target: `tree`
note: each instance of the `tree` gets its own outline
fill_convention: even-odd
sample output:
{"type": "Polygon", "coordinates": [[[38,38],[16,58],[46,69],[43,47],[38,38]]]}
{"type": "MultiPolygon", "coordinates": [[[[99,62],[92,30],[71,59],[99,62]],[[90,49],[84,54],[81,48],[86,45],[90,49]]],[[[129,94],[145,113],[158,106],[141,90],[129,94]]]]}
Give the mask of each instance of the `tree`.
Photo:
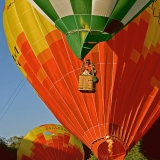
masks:
{"type": "Polygon", "coordinates": [[[16,136],[12,137],[7,140],[8,144],[8,147],[12,148],[16,148],[16,150],[19,146],[22,140],[23,136],[19,137],[16,136]]]}
{"type": "Polygon", "coordinates": [[[16,160],[17,159],[16,152],[17,154],[17,149],[8,147],[7,143],[8,143],[6,139],[2,137],[0,137],[0,158],[3,160],[16,160]]]}
{"type": "Polygon", "coordinates": [[[125,160],[148,160],[143,154],[142,152],[141,154],[141,150],[142,140],[138,141],[134,147],[130,150],[125,158],[125,160]]]}

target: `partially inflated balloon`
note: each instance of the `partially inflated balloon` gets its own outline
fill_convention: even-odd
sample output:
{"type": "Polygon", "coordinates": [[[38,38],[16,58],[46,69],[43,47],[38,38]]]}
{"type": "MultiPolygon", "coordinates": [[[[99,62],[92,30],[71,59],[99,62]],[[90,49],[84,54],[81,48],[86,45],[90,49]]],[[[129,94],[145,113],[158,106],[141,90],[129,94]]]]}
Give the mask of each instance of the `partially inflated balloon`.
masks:
{"type": "Polygon", "coordinates": [[[11,0],[6,0],[3,17],[4,21],[4,27],[7,39],[8,45],[16,63],[23,72],[28,80],[51,111],[65,128],[87,145],[95,154],[101,160],[109,157],[116,158],[121,157],[122,160],[126,153],[147,131],[155,121],[160,114],[160,61],[160,29],[159,24],[160,14],[159,16],[160,1],[156,1],[133,21],[107,42],[102,42],[95,46],[85,58],[90,59],[94,64],[97,72],[98,82],[96,85],[94,93],[83,93],[78,90],[78,81],[81,68],[81,61],[74,56],[66,41],[65,36],[58,30],[46,19],[38,12],[25,0],[17,0],[14,2],[11,0]]]}
{"type": "Polygon", "coordinates": [[[35,8],[49,20],[59,29],[63,32],[66,36],[67,41],[73,51],[78,58],[83,59],[88,52],[99,42],[104,41],[111,39],[113,35],[121,29],[139,14],[154,0],[76,0],[58,0],[60,1],[54,0],[28,0],[35,8]]]}
{"type": "Polygon", "coordinates": [[[84,158],[84,153],[82,143],[78,140],[66,130],[63,126],[52,124],[46,124],[35,128],[27,133],[23,138],[17,152],[17,160],[83,160],[84,158]]]}

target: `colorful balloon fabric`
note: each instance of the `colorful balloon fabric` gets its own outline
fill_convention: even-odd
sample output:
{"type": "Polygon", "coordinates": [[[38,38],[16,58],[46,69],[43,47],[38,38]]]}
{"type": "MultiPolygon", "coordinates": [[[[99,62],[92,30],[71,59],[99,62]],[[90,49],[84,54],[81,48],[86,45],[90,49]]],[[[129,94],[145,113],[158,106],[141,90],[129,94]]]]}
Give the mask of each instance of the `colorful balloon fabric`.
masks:
{"type": "Polygon", "coordinates": [[[88,52],[99,42],[104,41],[111,39],[113,35],[121,29],[139,14],[147,7],[148,7],[150,3],[155,0],[95,0],[58,0],[60,1],[54,0],[28,0],[38,11],[54,24],[59,29],[66,35],[66,39],[68,43],[72,50],[78,58],[83,59],[88,52]]]}
{"type": "Polygon", "coordinates": [[[84,153],[82,143],[78,140],[66,130],[63,126],[59,125],[51,124],[46,124],[35,128],[27,133],[27,135],[23,137],[23,138],[17,152],[17,160],[83,160],[84,158],[84,153]]]}
{"type": "Polygon", "coordinates": [[[83,93],[78,90],[78,81],[82,63],[73,53],[68,44],[64,35],[59,30],[37,11],[25,0],[6,0],[3,15],[3,23],[8,45],[11,53],[15,62],[26,78],[36,91],[39,96],[63,126],[74,135],[89,147],[100,160],[104,160],[108,158],[117,159],[123,159],[126,154],[137,141],[145,134],[160,115],[160,61],[160,29],[159,25],[160,15],[159,16],[160,1],[158,0],[152,4],[135,19],[119,32],[109,41],[99,43],[84,57],[94,63],[96,71],[96,77],[98,77],[98,83],[96,83],[95,92],[91,93],[83,93]]]}

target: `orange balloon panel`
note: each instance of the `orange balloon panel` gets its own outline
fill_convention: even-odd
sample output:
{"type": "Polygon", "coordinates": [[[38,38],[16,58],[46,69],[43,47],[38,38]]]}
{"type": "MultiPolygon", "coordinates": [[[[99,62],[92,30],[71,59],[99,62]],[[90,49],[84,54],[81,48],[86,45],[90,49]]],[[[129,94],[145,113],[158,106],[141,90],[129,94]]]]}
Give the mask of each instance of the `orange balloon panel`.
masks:
{"type": "Polygon", "coordinates": [[[33,129],[34,130],[29,131],[25,137],[23,137],[22,141],[18,149],[17,154],[17,160],[67,160],[83,160],[84,158],[84,153],[82,143],[73,136],[63,127],[59,125],[50,124],[47,124],[40,126],[33,129]]]}
{"type": "MultiPolygon", "coordinates": [[[[113,142],[113,151],[112,155],[116,160],[119,156],[122,160],[127,151],[144,135],[159,116],[160,114],[160,73],[160,37],[159,18],[153,16],[153,14],[159,13],[156,8],[160,8],[160,2],[156,1],[132,22],[122,30],[108,42],[101,42],[92,49],[86,57],[86,59],[90,59],[94,64],[97,72],[98,82],[94,93],[83,93],[78,90],[78,81],[81,68],[82,62],[75,57],[67,43],[64,35],[60,32],[41,15],[35,9],[31,7],[27,0],[16,0],[11,6],[4,9],[4,27],[9,47],[14,60],[25,75],[40,97],[60,122],[74,135],[87,145],[94,152],[96,156],[101,155],[101,150],[110,144],[105,145],[108,134],[113,142]]],[[[9,6],[11,0],[6,0],[6,6],[9,6]]],[[[106,156],[112,156],[106,150],[106,156]]]]}

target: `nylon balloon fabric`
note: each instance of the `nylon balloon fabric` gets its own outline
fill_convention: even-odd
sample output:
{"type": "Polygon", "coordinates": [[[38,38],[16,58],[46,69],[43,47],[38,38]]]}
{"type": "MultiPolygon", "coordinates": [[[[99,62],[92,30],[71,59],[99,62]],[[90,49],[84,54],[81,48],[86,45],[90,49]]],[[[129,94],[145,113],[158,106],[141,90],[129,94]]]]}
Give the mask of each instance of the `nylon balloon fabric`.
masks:
{"type": "Polygon", "coordinates": [[[25,0],[6,0],[3,15],[3,23],[8,45],[15,62],[27,79],[36,91],[39,96],[50,110],[64,127],[89,147],[100,160],[105,160],[110,158],[115,159],[123,159],[126,154],[137,141],[145,134],[160,115],[160,61],[160,31],[159,24],[160,14],[159,16],[160,1],[156,1],[152,4],[130,23],[107,42],[102,42],[98,44],[86,55],[85,60],[89,59],[94,65],[97,72],[98,82],[96,83],[95,92],[91,93],[83,93],[78,90],[79,75],[82,67],[82,62],[74,55],[67,42],[64,34],[57,29],[54,25],[38,12],[25,0]]]}
{"type": "Polygon", "coordinates": [[[78,58],[83,59],[86,55],[97,43],[102,41],[106,41],[112,38],[112,36],[125,26],[127,24],[139,14],[151,3],[155,0],[129,0],[131,1],[123,0],[82,0],[78,1],[72,0],[59,0],[57,3],[57,0],[28,0],[34,7],[52,23],[66,35],[66,39],[69,45],[74,53],[78,58]]]}
{"type": "Polygon", "coordinates": [[[44,124],[29,131],[23,138],[17,152],[17,160],[67,160],[83,160],[84,158],[84,153],[82,143],[78,140],[66,130],[63,126],[59,125],[51,124],[44,124]]]}

